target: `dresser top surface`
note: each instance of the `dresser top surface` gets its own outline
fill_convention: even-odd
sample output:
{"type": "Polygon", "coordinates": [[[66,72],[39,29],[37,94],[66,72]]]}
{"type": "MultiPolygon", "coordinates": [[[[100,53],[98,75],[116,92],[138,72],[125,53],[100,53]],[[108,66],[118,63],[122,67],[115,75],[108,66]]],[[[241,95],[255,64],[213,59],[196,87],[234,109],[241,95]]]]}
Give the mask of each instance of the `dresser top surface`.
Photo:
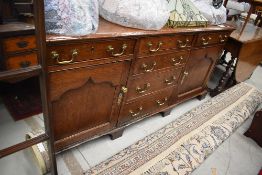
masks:
{"type": "Polygon", "coordinates": [[[47,42],[52,42],[73,41],[77,40],[94,39],[110,38],[119,37],[124,37],[147,36],[156,35],[175,34],[179,34],[183,33],[186,34],[198,32],[205,32],[226,31],[231,31],[235,28],[227,24],[214,26],[200,27],[195,27],[175,28],[171,28],[165,27],[162,29],[157,31],[136,29],[125,27],[109,22],[103,19],[100,19],[98,31],[94,34],[90,34],[85,36],[74,36],[56,35],[52,35],[48,34],[46,40],[47,38],[47,42]]]}

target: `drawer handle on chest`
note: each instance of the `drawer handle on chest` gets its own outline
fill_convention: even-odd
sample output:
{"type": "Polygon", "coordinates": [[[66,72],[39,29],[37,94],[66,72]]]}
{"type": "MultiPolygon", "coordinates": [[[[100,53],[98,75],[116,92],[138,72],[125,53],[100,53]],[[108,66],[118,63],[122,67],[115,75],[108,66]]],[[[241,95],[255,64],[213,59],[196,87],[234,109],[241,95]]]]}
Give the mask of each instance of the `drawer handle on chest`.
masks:
{"type": "Polygon", "coordinates": [[[135,117],[138,116],[143,109],[143,107],[141,106],[139,107],[137,112],[132,111],[134,110],[129,110],[129,113],[133,116],[131,117],[135,117]]]}
{"type": "Polygon", "coordinates": [[[145,84],[143,90],[142,88],[138,86],[136,89],[137,93],[142,94],[146,92],[146,90],[147,92],[151,85],[149,84],[151,83],[146,83],[148,84],[145,84]]]}
{"type": "Polygon", "coordinates": [[[185,79],[189,74],[189,73],[185,71],[183,74],[184,74],[181,81],[181,85],[182,85],[185,79]]]}
{"type": "Polygon", "coordinates": [[[172,58],[173,65],[176,66],[180,65],[183,59],[183,57],[181,55],[179,59],[175,58],[172,58]]]}
{"type": "Polygon", "coordinates": [[[180,40],[178,40],[178,44],[179,48],[186,48],[188,43],[189,43],[189,39],[185,39],[187,40],[184,42],[180,40]]]}
{"type": "Polygon", "coordinates": [[[159,100],[156,101],[157,105],[160,106],[161,106],[165,105],[168,99],[169,98],[165,97],[163,102],[162,102],[159,100]]]}
{"type": "Polygon", "coordinates": [[[150,53],[151,52],[155,52],[159,51],[161,47],[163,44],[164,43],[160,41],[158,44],[158,48],[154,49],[152,48],[153,44],[150,42],[147,43],[147,44],[149,48],[150,53]]]}
{"type": "Polygon", "coordinates": [[[202,43],[204,46],[209,44],[209,41],[213,38],[209,37],[207,39],[203,37],[200,39],[202,39],[202,43]]]}
{"type": "Polygon", "coordinates": [[[23,68],[29,67],[31,64],[31,62],[29,61],[23,61],[19,63],[20,67],[23,68]]]}
{"type": "Polygon", "coordinates": [[[173,75],[172,78],[170,80],[166,79],[165,82],[167,85],[170,85],[174,83],[176,79],[175,75],[174,77],[173,75]]]}
{"type": "Polygon", "coordinates": [[[224,38],[221,34],[219,37],[220,39],[220,43],[226,42],[224,41],[229,37],[226,35],[224,35],[224,38]]]}
{"type": "Polygon", "coordinates": [[[127,48],[127,44],[123,44],[122,46],[122,50],[121,53],[114,53],[114,49],[115,50],[110,44],[108,47],[107,52],[111,52],[111,55],[115,57],[122,56],[125,52],[125,51],[127,48]]]}
{"type": "Polygon", "coordinates": [[[72,50],[72,55],[70,60],[64,61],[60,61],[59,58],[60,60],[60,56],[58,52],[54,51],[51,52],[51,57],[52,59],[56,59],[57,63],[61,65],[69,64],[70,63],[74,62],[75,57],[79,54],[78,53],[77,49],[73,49],[75,50],[72,50]]]}
{"type": "Polygon", "coordinates": [[[20,48],[26,48],[27,47],[29,43],[26,41],[19,41],[21,42],[17,42],[16,45],[20,48]]]}
{"type": "Polygon", "coordinates": [[[148,68],[148,65],[144,63],[143,63],[141,67],[144,71],[145,72],[152,72],[157,64],[155,61],[154,61],[151,68],[148,68]]]}

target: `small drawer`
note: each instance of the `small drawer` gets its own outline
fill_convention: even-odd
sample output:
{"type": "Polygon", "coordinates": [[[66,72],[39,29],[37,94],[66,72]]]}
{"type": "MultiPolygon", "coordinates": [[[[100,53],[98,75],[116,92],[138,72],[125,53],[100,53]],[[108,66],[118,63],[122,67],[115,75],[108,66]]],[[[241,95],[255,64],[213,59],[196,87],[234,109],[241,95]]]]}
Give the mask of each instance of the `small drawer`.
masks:
{"type": "Polygon", "coordinates": [[[162,89],[176,85],[182,70],[182,66],[180,68],[168,70],[169,71],[159,72],[155,72],[134,77],[133,76],[128,84],[127,102],[134,99],[151,93],[162,89]]]}
{"type": "Polygon", "coordinates": [[[209,33],[205,34],[199,34],[198,38],[195,44],[195,46],[201,47],[202,46],[206,46],[214,44],[225,43],[227,40],[229,36],[229,34],[227,33],[209,33]]]}
{"type": "Polygon", "coordinates": [[[47,49],[48,66],[57,65],[63,65],[80,62],[86,61],[90,61],[100,59],[110,58],[114,58],[116,59],[123,56],[134,55],[135,40],[128,39],[124,40],[105,41],[97,42],[89,42],[85,43],[71,44],[55,46],[48,46],[47,49]]]}
{"type": "Polygon", "coordinates": [[[174,87],[171,87],[151,96],[147,96],[146,98],[140,98],[137,101],[126,104],[122,107],[120,115],[119,122],[120,125],[126,123],[130,121],[135,120],[149,114],[162,109],[168,106],[169,100],[174,89],[174,87]]]}
{"type": "Polygon", "coordinates": [[[4,39],[3,42],[3,49],[5,53],[8,52],[16,52],[25,51],[29,50],[36,49],[36,41],[35,36],[19,36],[21,37],[10,38],[4,39]]]}
{"type": "Polygon", "coordinates": [[[140,41],[139,52],[139,56],[146,56],[150,55],[163,51],[178,49],[186,49],[191,47],[193,38],[193,35],[181,35],[175,36],[177,35],[174,35],[170,36],[162,36],[154,37],[142,38],[140,41]]]}
{"type": "Polygon", "coordinates": [[[179,67],[183,66],[186,62],[189,56],[189,51],[185,51],[181,52],[178,52],[167,54],[153,56],[142,58],[136,60],[135,65],[133,71],[133,75],[141,74],[151,72],[165,68],[172,67],[179,67]]]}
{"type": "Polygon", "coordinates": [[[38,64],[37,55],[36,53],[29,53],[31,54],[27,54],[16,56],[8,57],[6,61],[5,60],[5,65],[7,70],[12,70],[22,68],[24,68],[36,65],[38,64]]]}

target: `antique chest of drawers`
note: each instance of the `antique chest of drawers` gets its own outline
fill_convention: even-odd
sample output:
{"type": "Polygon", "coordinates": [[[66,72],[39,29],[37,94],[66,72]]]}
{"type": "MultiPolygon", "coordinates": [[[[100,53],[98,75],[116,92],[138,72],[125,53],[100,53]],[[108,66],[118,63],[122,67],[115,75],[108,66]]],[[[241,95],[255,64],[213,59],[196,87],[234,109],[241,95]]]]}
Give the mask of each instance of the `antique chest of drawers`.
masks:
{"type": "Polygon", "coordinates": [[[109,134],[114,138],[121,136],[124,128],[133,123],[157,113],[162,112],[166,114],[179,103],[194,97],[203,97],[207,92],[207,82],[217,61],[220,56],[227,37],[234,29],[229,26],[209,26],[205,28],[185,28],[171,29],[165,28],[159,31],[148,31],[126,28],[101,20],[99,29],[96,34],[80,37],[74,37],[47,35],[47,49],[46,49],[48,96],[50,118],[53,126],[56,151],[60,151],[102,135],[109,134]]]}
{"type": "Polygon", "coordinates": [[[36,45],[36,40],[34,35],[28,34],[27,35],[15,36],[11,36],[3,38],[0,40],[2,46],[1,51],[4,58],[2,60],[3,65],[2,69],[7,70],[13,70],[22,68],[26,68],[32,66],[34,66],[38,64],[37,54],[36,45]]]}

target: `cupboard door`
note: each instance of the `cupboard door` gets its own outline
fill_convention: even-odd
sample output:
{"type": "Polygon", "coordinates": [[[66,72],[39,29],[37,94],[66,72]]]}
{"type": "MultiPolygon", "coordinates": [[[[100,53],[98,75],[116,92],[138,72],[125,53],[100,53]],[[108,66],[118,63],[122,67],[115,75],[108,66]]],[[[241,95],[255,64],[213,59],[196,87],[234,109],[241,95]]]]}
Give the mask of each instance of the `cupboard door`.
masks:
{"type": "Polygon", "coordinates": [[[69,139],[68,143],[73,142],[100,134],[110,130],[116,125],[119,110],[118,97],[120,92],[121,86],[125,84],[129,63],[130,62],[120,62],[122,63],[111,64],[94,67],[86,67],[49,73],[49,97],[51,101],[52,117],[54,128],[54,133],[55,141],[62,139],[69,139]]]}
{"type": "Polygon", "coordinates": [[[218,59],[221,54],[222,50],[222,46],[213,46],[215,47],[210,47],[192,50],[184,71],[181,76],[179,90],[179,96],[178,94],[179,99],[187,98],[188,97],[193,95],[194,94],[200,93],[204,90],[205,90],[207,82],[213,69],[217,59],[218,59]]]}

